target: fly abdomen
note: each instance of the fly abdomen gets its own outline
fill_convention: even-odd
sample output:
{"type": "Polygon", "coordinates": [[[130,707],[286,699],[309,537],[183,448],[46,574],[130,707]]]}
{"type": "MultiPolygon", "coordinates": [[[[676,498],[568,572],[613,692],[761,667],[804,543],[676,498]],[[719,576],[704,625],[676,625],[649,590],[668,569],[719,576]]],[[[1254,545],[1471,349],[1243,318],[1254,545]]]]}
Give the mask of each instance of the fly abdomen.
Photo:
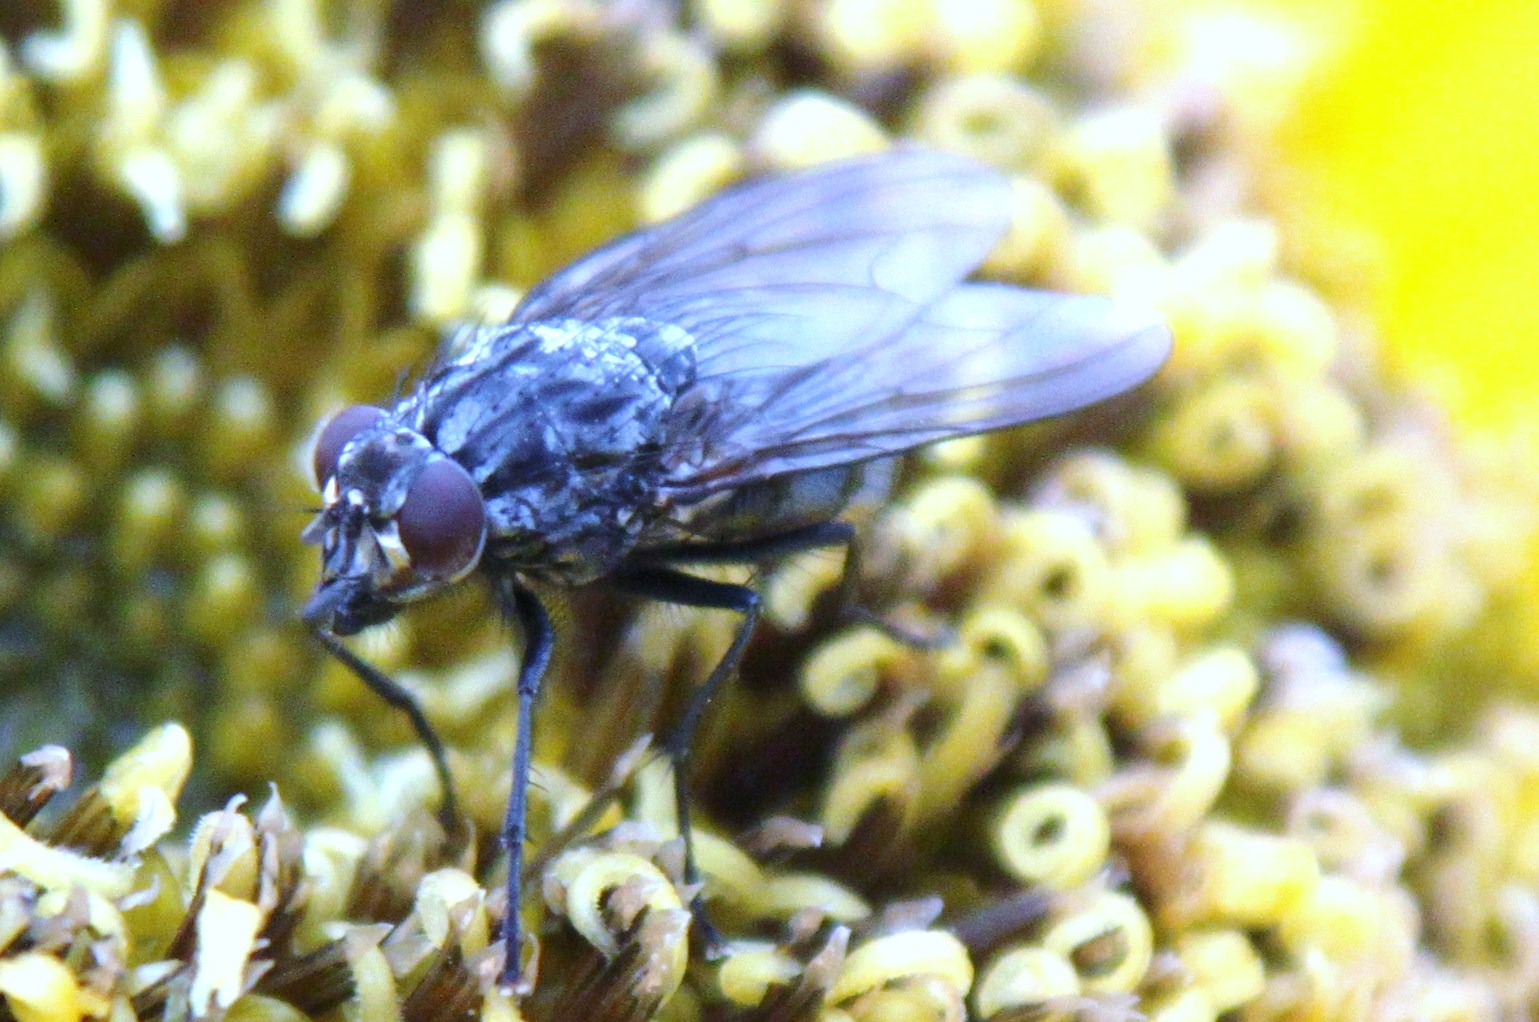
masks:
{"type": "MultiPolygon", "coordinates": [[[[883,460],[874,474],[871,462],[783,475],[719,494],[699,504],[674,510],[673,517],[693,538],[711,542],[739,542],[781,534],[836,518],[864,487],[870,474],[890,477],[890,464],[883,460]]],[[[661,547],[678,541],[677,529],[671,536],[659,536],[661,547]]]]}

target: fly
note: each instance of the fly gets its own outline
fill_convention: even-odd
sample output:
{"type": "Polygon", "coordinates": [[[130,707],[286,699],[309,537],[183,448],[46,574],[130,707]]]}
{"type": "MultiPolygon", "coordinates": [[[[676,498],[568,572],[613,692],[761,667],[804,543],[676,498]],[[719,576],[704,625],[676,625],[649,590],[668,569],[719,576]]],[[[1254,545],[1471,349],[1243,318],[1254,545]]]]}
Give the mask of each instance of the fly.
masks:
{"type": "Polygon", "coordinates": [[[932,442],[1004,428],[1077,409],[1132,388],[1153,374],[1169,354],[1171,335],[1156,319],[1095,297],[1070,296],[966,280],[1010,226],[1010,181],[962,157],[923,150],[900,150],[739,185],[664,223],[619,238],[534,287],[504,324],[471,329],[393,407],[347,407],[321,428],[313,454],[325,506],[304,537],[322,546],[322,578],[302,614],[329,650],[410,719],[434,759],[450,819],[458,814],[441,744],[409,694],[338,641],[474,573],[486,578],[503,612],[524,633],[512,791],[501,839],[510,867],[502,981],[512,991],[520,973],[519,894],[534,703],[555,639],[535,586],[607,586],[652,600],[738,612],[742,621],[726,653],[698,689],[664,747],[673,762],[688,881],[697,881],[686,796],[689,749],[702,712],[740,660],[760,613],[760,597],[751,587],[698,578],[683,565],[766,562],[813,547],[845,547],[847,558],[841,592],[848,600],[859,572],[854,530],[838,518],[869,465],[932,442]]]}

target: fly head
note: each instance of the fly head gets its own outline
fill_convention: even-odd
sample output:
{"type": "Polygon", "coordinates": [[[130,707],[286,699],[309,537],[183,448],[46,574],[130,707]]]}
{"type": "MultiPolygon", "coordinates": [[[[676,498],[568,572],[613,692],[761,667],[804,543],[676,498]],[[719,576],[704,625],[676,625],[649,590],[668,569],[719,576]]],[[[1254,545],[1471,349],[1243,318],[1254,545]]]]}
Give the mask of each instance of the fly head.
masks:
{"type": "Polygon", "coordinates": [[[368,406],[352,406],[335,415],[320,431],[314,449],[314,471],[326,506],[305,532],[305,541],[322,546],[322,576],[302,615],[309,624],[344,636],[391,618],[404,604],[431,595],[470,573],[479,563],[486,536],[486,512],[481,493],[468,472],[419,433],[396,422],[385,410],[368,406]]]}

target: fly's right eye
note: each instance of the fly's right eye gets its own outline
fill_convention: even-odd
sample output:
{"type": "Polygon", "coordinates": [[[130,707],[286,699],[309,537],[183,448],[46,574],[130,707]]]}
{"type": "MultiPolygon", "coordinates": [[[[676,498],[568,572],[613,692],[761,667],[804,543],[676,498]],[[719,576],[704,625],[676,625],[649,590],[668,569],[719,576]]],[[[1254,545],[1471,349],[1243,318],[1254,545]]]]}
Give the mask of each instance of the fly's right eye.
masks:
{"type": "Polygon", "coordinates": [[[398,534],[413,568],[425,578],[455,579],[472,568],[479,557],[484,538],[486,518],[483,498],[474,480],[464,468],[451,459],[441,458],[428,464],[409,488],[397,516],[398,534]]]}
{"type": "Polygon", "coordinates": [[[383,410],[374,406],[356,405],[345,408],[328,421],[317,436],[313,457],[313,468],[318,487],[324,488],[327,482],[337,471],[340,454],[345,446],[355,437],[378,422],[386,414],[383,410]]]}

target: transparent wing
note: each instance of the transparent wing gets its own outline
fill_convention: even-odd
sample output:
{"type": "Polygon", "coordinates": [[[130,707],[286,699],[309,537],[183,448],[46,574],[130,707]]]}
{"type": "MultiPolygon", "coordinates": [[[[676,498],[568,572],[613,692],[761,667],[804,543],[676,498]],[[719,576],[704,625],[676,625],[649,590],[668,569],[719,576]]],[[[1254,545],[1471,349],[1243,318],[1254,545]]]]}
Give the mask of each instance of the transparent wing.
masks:
{"type": "Polygon", "coordinates": [[[695,431],[711,438],[702,458],[675,478],[674,499],[686,504],[715,492],[780,475],[895,454],[936,441],[998,429],[1084,407],[1134,387],[1152,375],[1169,356],[1172,335],[1155,316],[1097,297],[1068,296],[995,284],[963,284],[930,306],[906,328],[791,371],[731,373],[702,381],[691,396],[705,421],[695,431]]]}
{"type": "Polygon", "coordinates": [[[680,502],[779,474],[868,459],[951,437],[995,429],[1077,408],[1131,387],[1153,373],[1169,351],[1169,334],[1151,317],[1131,314],[1105,301],[960,282],[980,264],[1009,225],[1009,180],[967,158],[925,150],[899,150],[737,186],[664,223],[619,239],[571,265],[531,291],[512,316],[514,322],[637,316],[682,327],[694,338],[696,382],[676,408],[680,432],[669,477],[680,502]]]}
{"type": "Polygon", "coordinates": [[[633,315],[671,322],[696,334],[710,372],[726,372],[735,367],[801,364],[839,350],[875,326],[898,327],[972,271],[1009,226],[1009,182],[994,171],[965,158],[927,150],[898,150],[747,183],[723,192],[671,220],[621,238],[565,268],[532,290],[512,315],[515,323],[571,317],[588,321],[633,315]],[[712,337],[725,338],[726,346],[712,348],[712,337]]]}

